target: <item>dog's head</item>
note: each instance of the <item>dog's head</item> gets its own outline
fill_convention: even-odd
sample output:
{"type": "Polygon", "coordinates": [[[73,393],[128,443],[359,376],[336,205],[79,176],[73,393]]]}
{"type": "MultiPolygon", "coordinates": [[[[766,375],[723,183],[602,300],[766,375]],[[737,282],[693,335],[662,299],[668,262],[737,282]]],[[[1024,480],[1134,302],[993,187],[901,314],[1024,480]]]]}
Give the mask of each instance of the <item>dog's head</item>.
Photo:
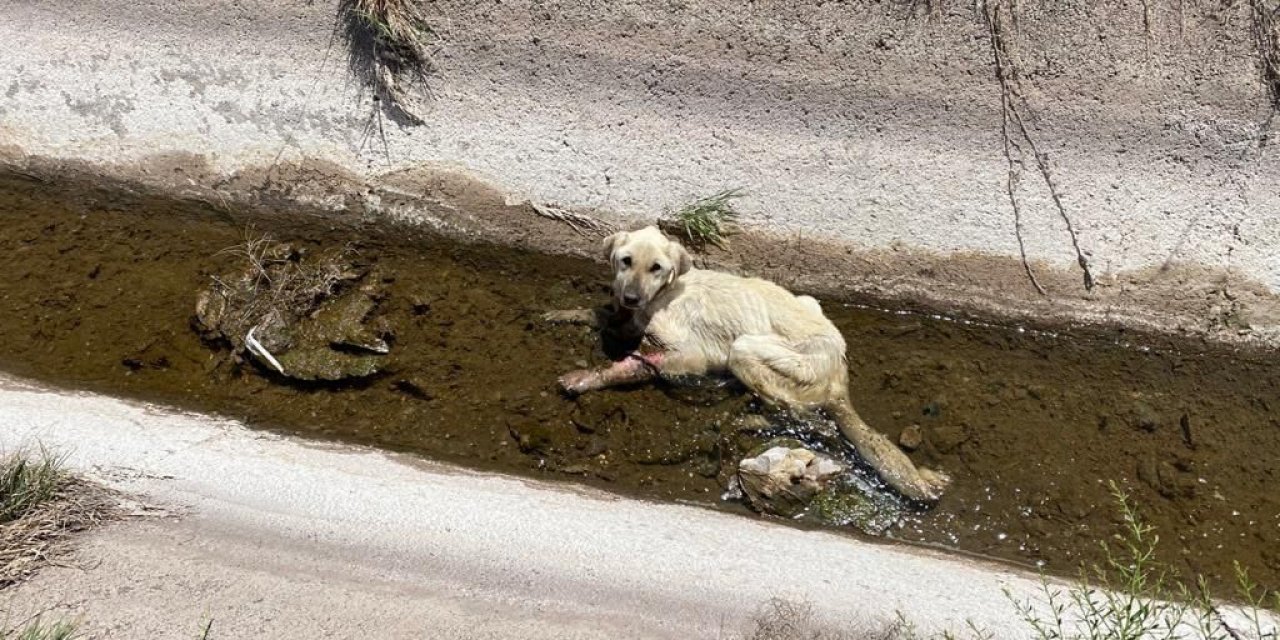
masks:
{"type": "Polygon", "coordinates": [[[613,292],[618,304],[627,309],[635,310],[644,308],[652,302],[664,288],[668,287],[692,267],[692,259],[683,246],[667,237],[654,225],[637,231],[617,233],[605,239],[604,246],[605,254],[614,272],[613,292]]]}

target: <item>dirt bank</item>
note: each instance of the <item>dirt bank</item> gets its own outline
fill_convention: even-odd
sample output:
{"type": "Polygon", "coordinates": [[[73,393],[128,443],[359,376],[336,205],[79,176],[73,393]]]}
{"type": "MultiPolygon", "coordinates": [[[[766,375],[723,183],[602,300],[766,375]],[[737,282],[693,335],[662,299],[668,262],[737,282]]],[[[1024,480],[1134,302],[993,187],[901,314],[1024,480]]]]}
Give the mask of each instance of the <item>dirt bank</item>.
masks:
{"type": "MultiPolygon", "coordinates": [[[[556,375],[604,355],[585,330],[544,325],[537,318],[546,309],[594,304],[603,298],[602,271],[592,262],[484,246],[470,246],[327,214],[242,217],[242,212],[136,194],[10,178],[0,181],[0,296],[8,310],[0,324],[0,368],[51,382],[233,416],[256,426],[371,444],[478,467],[588,483],[623,493],[737,509],[718,500],[736,461],[764,436],[742,429],[751,403],[735,389],[643,388],[566,400],[553,388],[556,375]],[[190,325],[197,291],[238,263],[228,248],[241,244],[251,220],[257,229],[308,250],[344,247],[385,274],[385,312],[395,330],[391,362],[382,375],[338,386],[282,382],[267,368],[236,364],[200,340],[190,325]]],[[[1113,479],[1129,489],[1165,539],[1165,559],[1220,583],[1229,581],[1233,559],[1246,563],[1265,584],[1276,585],[1280,564],[1272,541],[1280,524],[1275,458],[1258,454],[1280,445],[1276,370],[1270,355],[1143,334],[1107,333],[1062,327],[1051,334],[842,305],[829,299],[824,306],[848,338],[854,398],[870,423],[894,436],[912,424],[922,427],[926,441],[912,457],[958,478],[939,507],[902,523],[891,535],[1071,572],[1079,561],[1098,560],[1097,540],[1116,530],[1105,482],[1113,479]]]]}

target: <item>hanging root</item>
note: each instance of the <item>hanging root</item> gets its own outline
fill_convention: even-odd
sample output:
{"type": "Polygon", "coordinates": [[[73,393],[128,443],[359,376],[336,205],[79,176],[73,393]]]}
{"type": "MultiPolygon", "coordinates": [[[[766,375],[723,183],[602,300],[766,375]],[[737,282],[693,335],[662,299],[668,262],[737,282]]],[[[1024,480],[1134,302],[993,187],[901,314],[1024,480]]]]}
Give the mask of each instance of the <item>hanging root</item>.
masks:
{"type": "Polygon", "coordinates": [[[1266,87],[1271,109],[1261,128],[1258,143],[1260,149],[1266,145],[1272,120],[1280,109],[1280,2],[1273,6],[1268,6],[1268,0],[1251,0],[1252,18],[1252,30],[1258,51],[1262,81],[1266,87]]]}
{"type": "Polygon", "coordinates": [[[1023,264],[1033,286],[1042,294],[1046,293],[1034,275],[1027,260],[1021,229],[1021,211],[1016,199],[1016,188],[1022,168],[1025,144],[1046,187],[1057,212],[1065,224],[1082,273],[1086,290],[1092,290],[1095,283],[1088,261],[1079,244],[1077,233],[1061,199],[1060,193],[1052,177],[1047,154],[1041,153],[1023,118],[1023,113],[1030,111],[1026,100],[1019,90],[1017,70],[1012,58],[1006,32],[1006,24],[1016,24],[1016,16],[1006,17],[1010,10],[1003,0],[993,0],[982,5],[989,29],[994,64],[1001,92],[1002,117],[1004,149],[1008,165],[1007,191],[1014,212],[1016,232],[1023,264]]]}

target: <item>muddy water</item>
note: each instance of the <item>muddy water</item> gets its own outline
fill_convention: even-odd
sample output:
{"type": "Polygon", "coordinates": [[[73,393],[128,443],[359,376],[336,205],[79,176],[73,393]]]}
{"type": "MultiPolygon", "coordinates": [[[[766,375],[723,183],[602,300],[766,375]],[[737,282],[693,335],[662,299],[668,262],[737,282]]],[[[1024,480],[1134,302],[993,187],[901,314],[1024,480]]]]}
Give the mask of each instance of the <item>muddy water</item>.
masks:
{"type": "MultiPolygon", "coordinates": [[[[359,217],[293,215],[285,227],[268,216],[253,218],[256,229],[299,246],[320,249],[345,245],[388,276],[385,306],[396,332],[390,370],[361,384],[337,386],[286,384],[260,369],[227,361],[200,341],[190,326],[196,292],[215,274],[237,269],[237,257],[222,250],[243,241],[247,219],[206,205],[7,177],[0,180],[0,369],[56,383],[234,416],[260,427],[371,444],[477,467],[594,484],[619,492],[742,510],[719,500],[736,459],[760,440],[741,426],[753,403],[734,388],[645,387],[565,399],[553,387],[557,374],[606,357],[586,329],[543,325],[537,318],[546,309],[592,305],[602,300],[604,275],[595,264],[489,247],[465,246],[362,226],[359,217]]],[[[854,401],[871,424],[893,436],[914,424],[926,435],[913,459],[951,472],[956,484],[936,508],[913,516],[891,534],[1072,573],[1078,563],[1099,560],[1098,542],[1119,531],[1105,482],[1113,480],[1129,491],[1162,535],[1164,559],[1223,584],[1237,559],[1265,584],[1280,587],[1280,370],[1268,356],[1135,336],[1034,332],[825,303],[825,307],[848,338],[854,401]]]]}

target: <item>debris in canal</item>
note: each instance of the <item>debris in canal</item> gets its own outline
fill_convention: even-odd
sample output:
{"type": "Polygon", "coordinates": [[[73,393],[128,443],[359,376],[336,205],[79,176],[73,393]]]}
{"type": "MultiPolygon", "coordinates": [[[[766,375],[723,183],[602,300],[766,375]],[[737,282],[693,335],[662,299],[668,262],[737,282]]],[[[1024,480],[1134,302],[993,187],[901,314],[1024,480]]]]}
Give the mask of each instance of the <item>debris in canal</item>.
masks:
{"type": "Polygon", "coordinates": [[[921,427],[917,424],[912,424],[902,430],[899,436],[899,443],[906,451],[914,451],[920,447],[923,442],[923,433],[921,427]]]}
{"type": "Polygon", "coordinates": [[[229,252],[244,258],[243,270],[212,277],[212,285],[198,294],[194,324],[197,331],[207,343],[229,347],[234,357],[248,357],[286,377],[301,381],[339,381],[369,377],[383,369],[393,335],[389,322],[378,313],[379,302],[384,298],[383,277],[370,267],[356,265],[345,250],[309,254],[265,236],[250,237],[229,252]]]}
{"type": "Polygon", "coordinates": [[[730,492],[726,498],[741,497],[753,509],[759,512],[789,518],[803,518],[831,526],[850,527],[871,535],[881,535],[896,523],[904,509],[886,493],[881,493],[859,481],[846,465],[823,453],[814,451],[798,440],[790,438],[777,438],[757,447],[745,458],[740,461],[734,481],[740,492],[730,492]]]}

